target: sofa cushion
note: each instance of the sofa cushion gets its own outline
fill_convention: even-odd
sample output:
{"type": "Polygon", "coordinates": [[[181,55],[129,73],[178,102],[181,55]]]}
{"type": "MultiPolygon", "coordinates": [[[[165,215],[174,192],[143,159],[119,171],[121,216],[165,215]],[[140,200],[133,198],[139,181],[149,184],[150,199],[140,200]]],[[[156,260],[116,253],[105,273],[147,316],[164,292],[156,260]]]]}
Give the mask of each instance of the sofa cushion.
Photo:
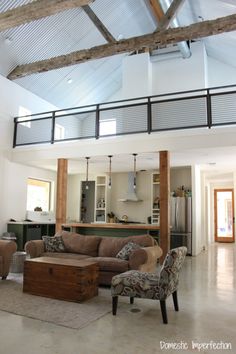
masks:
{"type": "Polygon", "coordinates": [[[71,232],[63,231],[55,235],[61,234],[65,247],[66,252],[83,254],[86,255],[91,256],[93,257],[98,255],[98,247],[101,240],[101,238],[97,236],[83,235],[71,232]]]}
{"type": "Polygon", "coordinates": [[[99,270],[102,271],[109,271],[121,273],[126,271],[129,269],[128,264],[129,264],[128,261],[112,257],[92,257],[94,258],[89,258],[86,260],[97,262],[99,266],[99,270]]]}
{"type": "Polygon", "coordinates": [[[129,257],[131,253],[133,250],[141,248],[141,246],[136,243],[135,243],[132,241],[129,242],[125,245],[123,247],[117,254],[116,257],[117,258],[125,260],[129,260],[129,257]]]}
{"type": "Polygon", "coordinates": [[[52,237],[48,236],[42,236],[42,238],[44,242],[45,250],[48,252],[65,252],[65,247],[61,236],[56,236],[52,237]]]}
{"type": "Polygon", "coordinates": [[[151,236],[147,235],[137,235],[139,236],[120,237],[102,237],[102,239],[99,246],[98,252],[98,256],[101,257],[116,257],[117,253],[122,249],[124,245],[131,241],[132,241],[138,244],[142,247],[144,247],[153,246],[155,242],[153,238],[151,236]]]}

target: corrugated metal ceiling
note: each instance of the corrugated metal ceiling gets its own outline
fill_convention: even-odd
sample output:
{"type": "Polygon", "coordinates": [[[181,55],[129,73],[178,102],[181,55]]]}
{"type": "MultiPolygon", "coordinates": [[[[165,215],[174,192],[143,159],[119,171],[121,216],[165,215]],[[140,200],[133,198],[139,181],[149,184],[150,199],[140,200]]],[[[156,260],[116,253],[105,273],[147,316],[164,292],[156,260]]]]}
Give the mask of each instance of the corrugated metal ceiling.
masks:
{"type": "MultiPolygon", "coordinates": [[[[49,58],[106,43],[103,37],[81,8],[70,10],[14,28],[0,33],[0,73],[6,76],[18,65],[49,58]]],[[[36,74],[16,80],[18,84],[59,107],[69,107],[84,104],[105,101],[121,88],[121,69],[123,54],[112,57],[89,62],[40,74],[36,74]],[[72,83],[67,83],[71,77],[72,83]]],[[[95,13],[115,38],[127,38],[152,32],[155,28],[156,24],[144,0],[95,0],[90,6],[95,13]]],[[[181,25],[187,25],[193,22],[224,16],[235,13],[236,7],[230,0],[194,0],[186,0],[178,18],[181,25]]],[[[235,32],[205,39],[206,47],[208,54],[235,66],[236,48],[234,50],[236,37],[235,32]]],[[[0,4],[0,12],[4,12],[15,7],[32,2],[25,0],[2,0],[0,4]]]]}

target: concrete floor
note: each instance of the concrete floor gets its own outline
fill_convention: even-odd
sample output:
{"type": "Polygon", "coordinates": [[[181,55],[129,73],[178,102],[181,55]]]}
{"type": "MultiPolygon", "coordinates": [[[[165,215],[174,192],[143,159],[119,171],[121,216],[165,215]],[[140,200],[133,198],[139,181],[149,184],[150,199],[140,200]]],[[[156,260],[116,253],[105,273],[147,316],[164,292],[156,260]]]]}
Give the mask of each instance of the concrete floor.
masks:
{"type": "Polygon", "coordinates": [[[236,353],[236,249],[234,244],[214,244],[197,257],[188,257],[181,275],[179,291],[179,301],[180,311],[176,313],[173,309],[172,299],[167,300],[167,306],[169,325],[162,325],[159,303],[155,301],[138,299],[130,308],[140,309],[140,312],[131,312],[128,308],[119,312],[119,304],[117,317],[108,314],[84,328],[79,330],[69,329],[40,321],[0,311],[0,354],[104,354],[108,353],[117,354],[153,354],[166,352],[171,353],[197,353],[199,350],[192,348],[192,341],[200,344],[205,343],[207,348],[201,348],[200,352],[207,353],[236,353]],[[229,343],[228,350],[220,349],[213,350],[213,345],[223,346],[223,343],[229,343]],[[181,350],[173,349],[167,349],[168,344],[173,346],[175,342],[180,346],[181,350]]]}

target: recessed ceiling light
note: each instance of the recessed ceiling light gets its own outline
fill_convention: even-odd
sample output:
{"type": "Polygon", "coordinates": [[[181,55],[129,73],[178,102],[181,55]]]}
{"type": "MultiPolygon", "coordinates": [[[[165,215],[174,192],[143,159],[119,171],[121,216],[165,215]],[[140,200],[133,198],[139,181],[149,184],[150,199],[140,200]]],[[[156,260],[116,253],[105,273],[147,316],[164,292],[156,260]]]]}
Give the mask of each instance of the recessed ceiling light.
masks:
{"type": "Polygon", "coordinates": [[[70,78],[68,78],[67,81],[68,84],[70,84],[74,81],[70,78]]]}
{"type": "Polygon", "coordinates": [[[13,41],[13,39],[9,37],[6,37],[5,39],[5,43],[8,45],[10,45],[13,41]]]}

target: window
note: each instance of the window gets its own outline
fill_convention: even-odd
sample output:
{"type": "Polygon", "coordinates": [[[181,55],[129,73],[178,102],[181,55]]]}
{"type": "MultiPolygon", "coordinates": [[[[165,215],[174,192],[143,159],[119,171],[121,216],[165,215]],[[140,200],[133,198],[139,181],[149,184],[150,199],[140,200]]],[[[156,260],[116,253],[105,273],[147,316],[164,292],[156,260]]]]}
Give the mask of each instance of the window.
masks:
{"type": "Polygon", "coordinates": [[[60,140],[64,139],[65,135],[65,128],[61,125],[56,123],[55,125],[54,138],[56,140],[60,140]]]}
{"type": "Polygon", "coordinates": [[[36,208],[41,208],[43,212],[44,211],[49,211],[50,209],[50,202],[51,186],[51,182],[49,181],[45,181],[31,178],[27,178],[27,210],[32,211],[36,208]]]}
{"type": "MultiPolygon", "coordinates": [[[[19,114],[20,118],[19,116],[18,120],[20,122],[25,120],[30,120],[31,118],[31,111],[26,108],[22,106],[19,106],[19,114]],[[24,116],[29,116],[27,117],[24,116]]],[[[24,122],[20,123],[22,125],[29,128],[31,127],[31,122],[29,121],[28,122],[24,122]]]]}
{"type": "Polygon", "coordinates": [[[100,136],[116,134],[116,119],[109,119],[105,120],[101,120],[100,123],[99,127],[100,131],[100,136]]]}

